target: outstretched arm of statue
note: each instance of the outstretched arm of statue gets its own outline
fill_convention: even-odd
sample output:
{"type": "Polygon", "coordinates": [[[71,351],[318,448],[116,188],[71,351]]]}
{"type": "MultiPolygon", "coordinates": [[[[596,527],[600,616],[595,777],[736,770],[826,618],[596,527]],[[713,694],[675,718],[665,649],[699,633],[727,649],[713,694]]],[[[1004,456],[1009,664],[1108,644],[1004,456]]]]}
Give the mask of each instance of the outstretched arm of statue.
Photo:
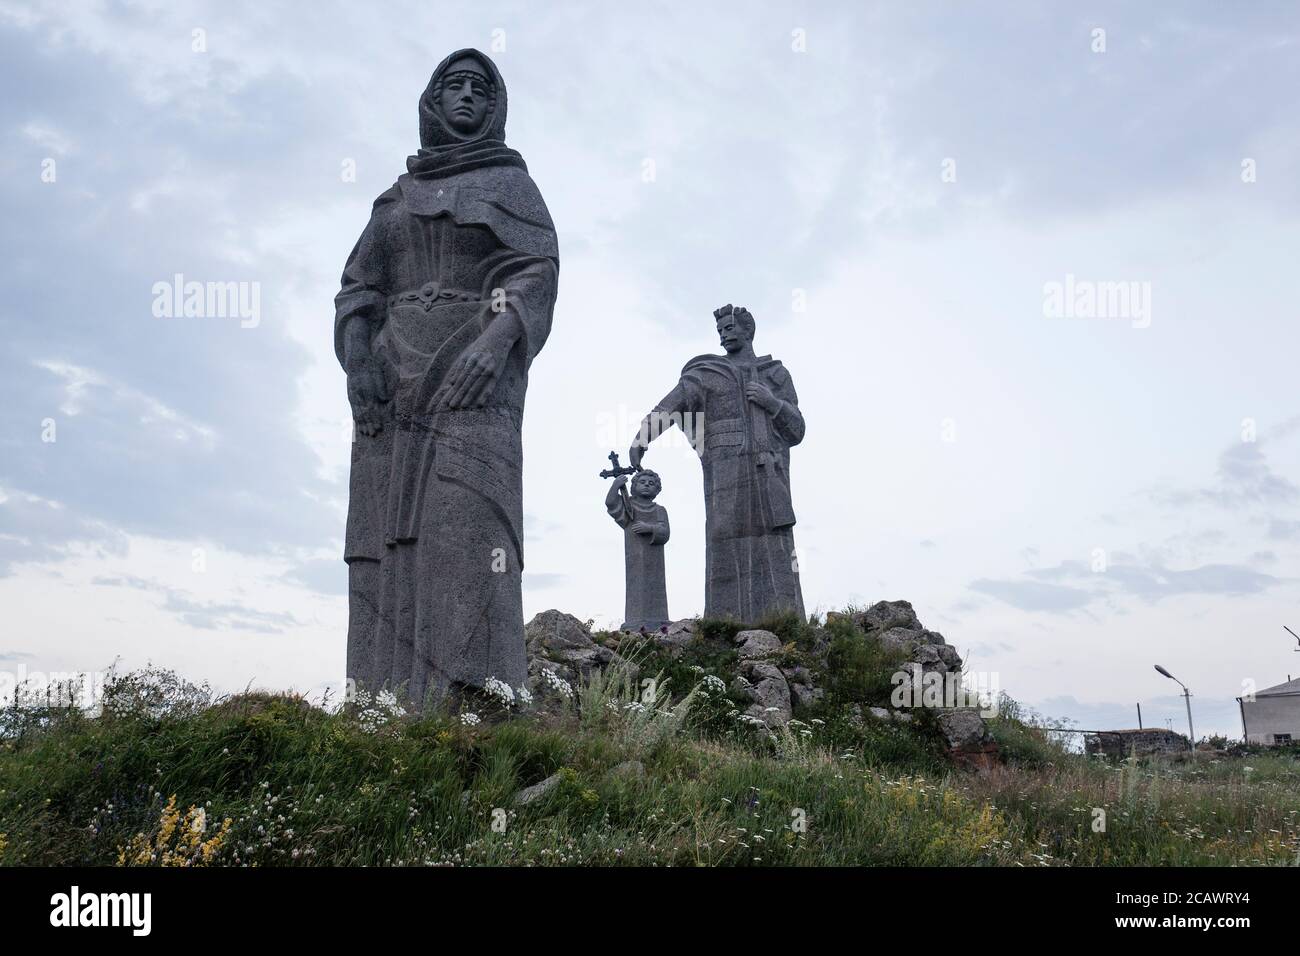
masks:
{"type": "Polygon", "coordinates": [[[637,434],[633,438],[628,453],[630,467],[640,470],[644,454],[654,436],[651,427],[651,415],[647,415],[643,420],[637,434]]]}
{"type": "Polygon", "coordinates": [[[682,381],[643,419],[629,449],[629,461],[632,467],[639,469],[645,452],[653,441],[674,424],[681,424],[685,412],[693,406],[686,381],[682,381]]]}

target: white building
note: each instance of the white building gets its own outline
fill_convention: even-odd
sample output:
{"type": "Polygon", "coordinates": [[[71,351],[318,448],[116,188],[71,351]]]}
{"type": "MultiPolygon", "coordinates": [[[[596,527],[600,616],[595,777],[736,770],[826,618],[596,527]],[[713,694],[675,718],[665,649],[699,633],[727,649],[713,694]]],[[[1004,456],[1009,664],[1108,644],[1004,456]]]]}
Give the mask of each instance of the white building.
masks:
{"type": "Polygon", "coordinates": [[[1248,698],[1237,698],[1240,705],[1246,742],[1266,745],[1300,743],[1300,677],[1256,692],[1253,700],[1248,698]]]}

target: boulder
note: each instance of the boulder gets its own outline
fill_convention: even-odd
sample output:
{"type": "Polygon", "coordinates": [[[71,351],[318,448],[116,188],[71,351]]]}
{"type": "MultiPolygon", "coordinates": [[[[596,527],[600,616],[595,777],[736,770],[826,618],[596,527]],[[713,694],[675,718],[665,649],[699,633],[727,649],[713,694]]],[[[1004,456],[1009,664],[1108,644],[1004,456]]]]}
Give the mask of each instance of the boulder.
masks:
{"type": "Polygon", "coordinates": [[[742,661],[739,667],[739,672],[741,676],[755,684],[768,680],[778,680],[785,684],[785,678],[780,668],[770,662],[750,659],[742,661]]]}
{"type": "Polygon", "coordinates": [[[696,621],[692,619],[685,619],[672,622],[665,629],[653,632],[649,635],[655,644],[669,651],[671,656],[676,657],[696,638],[695,627],[696,621]]]}
{"type": "Polygon", "coordinates": [[[950,751],[981,751],[989,739],[989,735],[985,722],[976,710],[968,708],[938,709],[936,715],[940,730],[950,751]]]}
{"type": "Polygon", "coordinates": [[[769,663],[753,660],[746,660],[740,666],[739,685],[745,695],[752,703],[745,713],[762,720],[770,726],[784,725],[792,718],[792,708],[790,688],[779,668],[769,663]]]}
{"type": "Polygon", "coordinates": [[[910,602],[900,601],[881,601],[874,604],[864,611],[857,612],[851,616],[855,623],[869,633],[887,631],[894,628],[919,631],[922,627],[910,602]]]}
{"type": "Polygon", "coordinates": [[[936,715],[941,732],[948,747],[948,757],[959,767],[974,771],[989,771],[999,764],[1000,758],[998,745],[989,734],[984,720],[977,710],[969,708],[939,710],[936,715]]]}
{"type": "Polygon", "coordinates": [[[728,686],[728,694],[733,698],[743,702],[752,702],[754,699],[754,685],[740,675],[736,675],[732,680],[728,686]]]}
{"type": "Polygon", "coordinates": [[[801,666],[780,669],[785,678],[790,691],[793,706],[803,708],[813,706],[822,700],[824,696],[824,690],[815,686],[813,675],[807,667],[801,666]]]}
{"type": "Polygon", "coordinates": [[[758,629],[742,630],[735,635],[734,640],[739,647],[739,654],[742,659],[752,659],[766,657],[779,652],[782,647],[781,639],[775,634],[769,631],[758,629]]]}
{"type": "Polygon", "coordinates": [[[962,666],[962,660],[955,648],[945,643],[946,644],[937,645],[936,649],[940,660],[944,663],[949,670],[960,670],[962,666]]]}
{"type": "Polygon", "coordinates": [[[912,653],[912,661],[923,665],[940,663],[941,659],[938,650],[934,645],[928,644],[922,644],[915,647],[912,653]]]}
{"type": "Polygon", "coordinates": [[[911,653],[920,643],[921,630],[898,627],[893,627],[876,633],[876,637],[888,648],[911,653]]]}
{"type": "MultiPolygon", "coordinates": [[[[874,706],[865,709],[874,719],[899,724],[909,724],[912,720],[911,714],[901,711],[892,711],[884,707],[874,706]]],[[[859,708],[857,712],[859,727],[861,724],[861,718],[862,712],[859,708]]]]}
{"type": "Polygon", "coordinates": [[[555,669],[559,675],[576,688],[579,679],[587,677],[594,669],[603,668],[619,658],[613,651],[597,643],[592,637],[589,626],[575,617],[553,609],[539,612],[525,627],[525,636],[530,665],[530,674],[534,673],[533,662],[540,658],[558,665],[555,669]]]}
{"type": "Polygon", "coordinates": [[[878,639],[887,648],[905,653],[911,662],[919,664],[925,672],[939,672],[960,671],[963,662],[957,651],[948,644],[942,634],[923,627],[909,601],[880,601],[863,611],[854,613],[851,619],[871,637],[878,639]]]}
{"type": "Polygon", "coordinates": [[[799,666],[780,668],[788,683],[813,684],[813,678],[807,667],[800,665],[799,666]]]}
{"type": "Polygon", "coordinates": [[[519,806],[525,806],[542,798],[560,784],[562,778],[558,772],[535,784],[520,791],[514,796],[514,803],[519,806]]]}
{"type": "Polygon", "coordinates": [[[528,678],[528,687],[533,696],[533,708],[541,708],[546,698],[566,705],[577,695],[578,688],[575,683],[576,675],[573,668],[554,662],[542,657],[533,657],[529,659],[528,678]],[[569,687],[568,693],[564,693],[563,686],[544,676],[547,672],[569,687]]]}
{"type": "Polygon", "coordinates": [[[793,706],[801,708],[811,707],[821,702],[825,695],[825,690],[816,687],[809,683],[804,683],[787,681],[793,706]]]}

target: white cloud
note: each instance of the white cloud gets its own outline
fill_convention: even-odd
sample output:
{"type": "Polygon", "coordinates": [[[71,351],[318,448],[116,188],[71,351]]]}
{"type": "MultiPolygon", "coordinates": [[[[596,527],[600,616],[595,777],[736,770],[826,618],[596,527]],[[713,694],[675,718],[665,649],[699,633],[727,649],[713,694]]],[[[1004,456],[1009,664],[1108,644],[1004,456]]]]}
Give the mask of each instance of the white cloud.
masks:
{"type": "Polygon", "coordinates": [[[30,122],[22,128],[22,133],[27,139],[46,150],[61,156],[67,155],[72,149],[72,143],[68,136],[56,128],[37,122],[30,122]]]}
{"type": "Polygon", "coordinates": [[[125,384],[111,381],[93,370],[61,361],[44,359],[35,361],[34,365],[53,374],[63,381],[64,399],[58,409],[70,418],[82,414],[90,403],[96,404],[98,411],[103,412],[105,403],[116,405],[121,414],[132,417],[142,426],[154,428],[178,442],[197,442],[207,450],[213,450],[217,437],[214,429],[204,423],[197,422],[161,401],[125,384]]]}

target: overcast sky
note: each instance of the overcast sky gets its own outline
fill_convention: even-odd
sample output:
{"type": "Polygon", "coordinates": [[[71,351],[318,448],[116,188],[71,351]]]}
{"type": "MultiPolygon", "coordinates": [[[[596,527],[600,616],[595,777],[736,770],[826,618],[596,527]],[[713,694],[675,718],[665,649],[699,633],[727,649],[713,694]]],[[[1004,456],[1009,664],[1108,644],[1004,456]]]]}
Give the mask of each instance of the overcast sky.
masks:
{"type": "MultiPolygon", "coordinates": [[[[1300,629],[1300,332],[1300,14],[1294,4],[890,3],[314,3],[26,3],[0,0],[0,329],[0,669],[44,672],[157,662],[230,691],[250,685],[317,691],[343,676],[348,404],[332,345],[333,294],[370,207],[418,145],[416,102],[438,60],[466,45],[492,54],[510,90],[507,142],[523,154],[558,226],[562,267],[553,334],[533,367],[525,426],[526,615],[552,606],[609,626],[622,617],[622,533],[605,514],[600,471],[692,355],[717,349],[711,309],[728,301],[748,306],[758,321],[756,347],[790,369],[809,428],[791,463],[805,601],[811,611],[900,598],[1015,697],[1084,728],[1134,725],[1139,700],[1148,724],[1184,726],[1177,686],[1152,671],[1159,662],[1193,688],[1198,732],[1241,733],[1234,696],[1300,674],[1298,646],[1281,625],[1300,629]],[[154,289],[177,276],[259,290],[257,316],[160,317],[154,289]],[[1053,287],[1123,282],[1135,295],[1116,318],[1054,313],[1053,287]]],[[[685,444],[661,442],[645,458],[661,474],[674,534],[667,550],[670,611],[683,618],[703,608],[703,509],[699,463],[685,444]]]]}

